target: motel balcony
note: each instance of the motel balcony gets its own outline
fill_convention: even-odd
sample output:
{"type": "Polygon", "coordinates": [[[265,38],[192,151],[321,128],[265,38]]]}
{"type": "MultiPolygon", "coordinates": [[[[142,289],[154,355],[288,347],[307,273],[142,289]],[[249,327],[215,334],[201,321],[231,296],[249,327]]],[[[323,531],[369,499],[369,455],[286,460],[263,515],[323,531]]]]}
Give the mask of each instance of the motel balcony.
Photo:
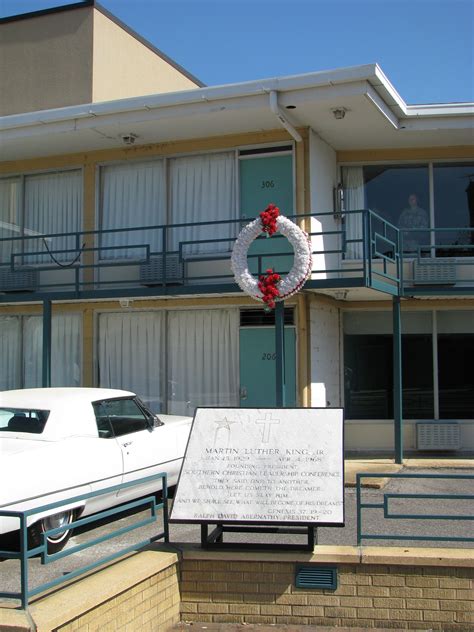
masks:
{"type": "MultiPolygon", "coordinates": [[[[86,231],[43,233],[25,229],[19,235],[10,224],[0,224],[0,302],[6,303],[144,296],[217,295],[236,293],[240,291],[234,280],[230,265],[233,244],[240,230],[250,220],[234,219],[221,221],[132,227],[86,231]]],[[[474,294],[474,228],[457,227],[437,229],[401,230],[371,210],[359,210],[338,215],[332,212],[301,214],[290,218],[310,235],[313,261],[312,273],[304,289],[331,294],[347,290],[353,299],[378,297],[382,294],[401,297],[446,295],[451,296],[474,294]]],[[[291,269],[293,258],[291,247],[285,238],[278,234],[269,239],[262,235],[251,245],[248,257],[249,268],[255,275],[271,267],[283,275],[291,269]]]]}

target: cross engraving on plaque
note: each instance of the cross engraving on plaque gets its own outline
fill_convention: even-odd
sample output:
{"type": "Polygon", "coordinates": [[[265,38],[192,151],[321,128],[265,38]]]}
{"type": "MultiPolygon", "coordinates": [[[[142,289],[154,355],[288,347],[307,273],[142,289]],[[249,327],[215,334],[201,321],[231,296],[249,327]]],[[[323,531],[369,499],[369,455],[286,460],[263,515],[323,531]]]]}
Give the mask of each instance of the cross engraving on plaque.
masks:
{"type": "Polygon", "coordinates": [[[264,419],[257,419],[256,422],[258,424],[263,424],[262,441],[264,443],[268,443],[270,439],[271,426],[275,424],[280,424],[280,419],[272,419],[272,413],[265,413],[264,419]]]}

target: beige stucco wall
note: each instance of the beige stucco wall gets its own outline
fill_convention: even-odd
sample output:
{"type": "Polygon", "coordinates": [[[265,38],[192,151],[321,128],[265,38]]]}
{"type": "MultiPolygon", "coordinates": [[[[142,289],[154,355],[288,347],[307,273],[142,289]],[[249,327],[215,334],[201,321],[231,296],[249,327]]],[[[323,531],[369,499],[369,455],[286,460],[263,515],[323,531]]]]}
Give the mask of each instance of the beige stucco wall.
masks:
{"type": "Polygon", "coordinates": [[[93,44],[94,54],[92,94],[93,102],[104,101],[142,95],[191,89],[198,86],[195,83],[98,10],[94,10],[94,27],[93,44]]]}
{"type": "Polygon", "coordinates": [[[1,26],[0,82],[0,115],[6,115],[91,102],[92,93],[92,51],[93,15],[90,9],[85,8],[72,11],[50,14],[6,23],[1,26]]]}

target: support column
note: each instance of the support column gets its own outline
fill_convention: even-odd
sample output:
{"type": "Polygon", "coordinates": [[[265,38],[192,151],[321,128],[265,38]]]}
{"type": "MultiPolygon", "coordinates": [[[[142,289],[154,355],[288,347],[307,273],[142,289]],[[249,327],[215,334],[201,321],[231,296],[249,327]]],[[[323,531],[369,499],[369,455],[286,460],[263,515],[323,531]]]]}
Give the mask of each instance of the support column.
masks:
{"type": "Polygon", "coordinates": [[[285,406],[285,359],[284,314],[284,301],[277,301],[275,308],[275,339],[276,361],[276,402],[277,406],[285,406]]]}
{"type": "Polygon", "coordinates": [[[43,319],[42,352],[42,387],[51,387],[51,332],[52,310],[52,305],[50,300],[43,300],[43,319]]]}
{"type": "Polygon", "coordinates": [[[403,419],[402,396],[402,361],[401,338],[401,305],[399,296],[393,296],[393,394],[394,416],[394,459],[397,464],[403,464],[403,419]]]}

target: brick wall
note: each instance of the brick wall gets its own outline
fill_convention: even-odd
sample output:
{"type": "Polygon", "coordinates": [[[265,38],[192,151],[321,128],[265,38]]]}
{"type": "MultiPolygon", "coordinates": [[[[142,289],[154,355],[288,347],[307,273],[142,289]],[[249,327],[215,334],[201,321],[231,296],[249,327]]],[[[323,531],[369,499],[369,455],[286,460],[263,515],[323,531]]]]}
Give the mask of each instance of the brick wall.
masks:
{"type": "Polygon", "coordinates": [[[54,628],[55,632],[119,632],[123,630],[138,630],[145,632],[156,630],[164,630],[179,621],[179,605],[180,601],[176,567],[165,570],[117,595],[64,625],[54,628]]]}
{"type": "MultiPolygon", "coordinates": [[[[452,630],[470,632],[474,629],[474,568],[442,566],[420,565],[338,563],[338,590],[303,590],[295,587],[295,562],[238,559],[223,560],[220,555],[214,559],[185,555],[181,567],[181,621],[297,624],[302,625],[348,626],[448,631],[452,630]]],[[[321,563],[315,555],[310,561],[321,563]]]]}

